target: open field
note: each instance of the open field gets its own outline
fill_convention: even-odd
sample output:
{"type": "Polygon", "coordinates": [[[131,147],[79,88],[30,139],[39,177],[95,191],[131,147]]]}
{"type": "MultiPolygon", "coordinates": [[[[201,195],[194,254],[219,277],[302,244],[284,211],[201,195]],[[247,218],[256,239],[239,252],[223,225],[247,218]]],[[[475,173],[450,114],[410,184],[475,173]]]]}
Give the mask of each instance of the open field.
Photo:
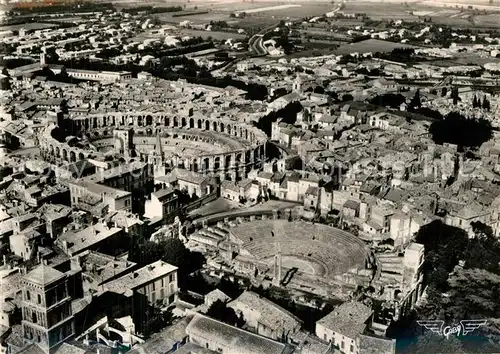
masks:
{"type": "Polygon", "coordinates": [[[237,39],[241,39],[239,40],[246,38],[246,36],[241,34],[228,32],[206,31],[200,30],[186,29],[182,29],[179,31],[182,36],[200,37],[205,38],[211,37],[216,40],[226,40],[230,38],[237,39]]]}
{"type": "Polygon", "coordinates": [[[231,22],[228,20],[234,20],[229,17],[229,14],[224,13],[212,12],[208,12],[210,13],[192,15],[188,16],[171,16],[176,13],[165,13],[157,14],[156,16],[159,20],[163,22],[174,23],[180,23],[186,20],[196,24],[203,23],[207,23],[211,21],[224,21],[231,22]]]}
{"type": "Polygon", "coordinates": [[[346,3],[345,7],[342,11],[346,13],[363,13],[375,20],[404,20],[409,21],[416,20],[420,17],[430,17],[434,23],[453,26],[457,26],[500,27],[500,7],[490,6],[484,9],[472,4],[473,9],[469,9],[468,5],[448,2],[419,1],[405,2],[405,3],[393,1],[379,1],[363,0],[360,2],[355,2],[351,1],[346,3]],[[498,11],[498,13],[492,13],[478,14],[478,10],[485,11],[498,11]]]}
{"type": "MultiPolygon", "coordinates": [[[[239,24],[240,28],[263,27],[273,24],[277,20],[295,20],[306,17],[313,17],[322,15],[333,10],[336,6],[329,0],[290,0],[282,1],[256,0],[244,2],[240,0],[173,0],[168,2],[169,6],[181,5],[188,11],[196,10],[201,11],[206,11],[210,13],[188,16],[172,17],[172,13],[158,14],[159,18],[164,22],[177,23],[187,20],[197,23],[206,23],[212,21],[225,21],[239,24]],[[244,18],[231,18],[229,14],[244,12],[248,15],[244,18]]],[[[500,27],[500,1],[491,5],[488,0],[441,0],[437,3],[433,0],[411,0],[407,1],[399,0],[348,0],[341,11],[345,13],[363,13],[375,20],[398,20],[414,21],[424,17],[431,17],[434,23],[455,26],[500,27]],[[488,11],[480,15],[477,10],[488,11]],[[474,9],[468,9],[469,5],[474,9]],[[497,12],[492,14],[491,10],[497,12]]],[[[138,1],[118,0],[121,6],[140,5],[138,1]]],[[[147,4],[154,6],[165,6],[165,1],[153,0],[147,4]]],[[[340,27],[345,23],[356,22],[356,20],[338,20],[340,27]]]]}
{"type": "Polygon", "coordinates": [[[16,25],[2,26],[0,27],[0,31],[8,31],[6,30],[16,31],[21,30],[19,29],[24,28],[28,30],[38,30],[52,28],[58,26],[54,24],[45,23],[33,22],[34,23],[29,23],[16,25]]]}
{"type": "Polygon", "coordinates": [[[488,14],[486,15],[480,15],[474,16],[473,20],[475,25],[484,26],[500,27],[500,14],[488,14]]]}
{"type": "Polygon", "coordinates": [[[375,39],[366,40],[354,43],[342,45],[336,51],[335,49],[335,54],[344,55],[354,53],[362,53],[373,52],[371,53],[380,52],[389,52],[397,48],[417,48],[411,45],[386,41],[375,39]]]}
{"type": "Polygon", "coordinates": [[[487,63],[500,63],[500,58],[488,57],[481,58],[476,56],[468,55],[463,55],[452,59],[445,59],[435,60],[431,62],[426,62],[435,65],[445,67],[465,65],[479,65],[481,66],[487,63]]]}
{"type": "MultiPolygon", "coordinates": [[[[160,14],[160,19],[171,22],[179,22],[179,19],[188,20],[195,22],[200,21],[212,21],[229,20],[230,13],[238,13],[245,12],[247,17],[267,19],[275,17],[281,19],[289,18],[293,19],[318,16],[333,10],[334,6],[330,1],[325,1],[305,0],[293,2],[273,1],[253,1],[244,2],[240,0],[200,0],[180,1],[174,0],[168,2],[168,6],[185,6],[185,10],[192,10],[195,8],[200,11],[209,11],[210,14],[181,17],[172,19],[172,13],[168,14],[160,14]]],[[[112,1],[122,7],[129,7],[133,5],[140,5],[137,1],[124,0],[112,1]]],[[[146,4],[153,6],[165,6],[165,2],[159,1],[151,1],[146,4]]],[[[247,19],[242,19],[243,22],[247,19]]]]}
{"type": "Polygon", "coordinates": [[[238,24],[239,27],[244,29],[247,30],[258,27],[259,28],[263,28],[268,27],[277,23],[279,21],[276,19],[271,18],[273,17],[246,17],[248,18],[241,19],[238,24]]]}
{"type": "Polygon", "coordinates": [[[375,20],[379,20],[392,19],[409,20],[417,18],[411,14],[411,8],[400,3],[380,3],[365,1],[360,2],[347,2],[341,12],[348,13],[363,13],[375,20]]]}
{"type": "Polygon", "coordinates": [[[260,15],[273,16],[278,19],[300,19],[306,17],[311,17],[320,16],[324,14],[333,10],[334,8],[332,4],[324,5],[317,5],[305,3],[303,6],[299,7],[268,11],[261,13],[255,15],[260,15]]]}
{"type": "Polygon", "coordinates": [[[285,4],[283,5],[269,6],[265,7],[261,7],[250,9],[248,9],[243,11],[241,11],[246,13],[247,14],[251,14],[264,12],[269,11],[274,11],[278,10],[278,11],[287,9],[292,8],[302,7],[302,5],[298,4],[285,4]]]}
{"type": "Polygon", "coordinates": [[[65,23],[66,22],[80,22],[85,21],[81,18],[83,17],[71,16],[73,17],[69,17],[57,18],[51,19],[51,22],[65,23]]]}

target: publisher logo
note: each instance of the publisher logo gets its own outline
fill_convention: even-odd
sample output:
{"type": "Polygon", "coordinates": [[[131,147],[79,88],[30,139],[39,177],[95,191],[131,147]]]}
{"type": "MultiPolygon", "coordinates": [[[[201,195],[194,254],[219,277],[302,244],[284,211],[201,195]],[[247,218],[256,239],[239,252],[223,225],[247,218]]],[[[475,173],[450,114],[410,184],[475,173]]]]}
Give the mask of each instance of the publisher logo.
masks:
{"type": "Polygon", "coordinates": [[[450,326],[445,326],[445,321],[439,320],[425,320],[421,321],[417,321],[418,324],[435,333],[441,336],[444,336],[447,340],[451,336],[464,336],[472,332],[478,328],[487,324],[487,320],[461,320],[459,324],[457,324],[450,326]]]}

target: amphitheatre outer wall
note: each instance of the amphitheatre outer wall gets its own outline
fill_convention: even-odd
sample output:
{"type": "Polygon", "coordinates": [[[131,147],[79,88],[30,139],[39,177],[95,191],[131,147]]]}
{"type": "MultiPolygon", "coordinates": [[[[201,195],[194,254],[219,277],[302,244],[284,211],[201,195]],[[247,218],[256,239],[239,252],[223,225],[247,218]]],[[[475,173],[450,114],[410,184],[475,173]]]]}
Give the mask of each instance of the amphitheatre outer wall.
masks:
{"type": "MultiPolygon", "coordinates": [[[[245,177],[247,172],[252,168],[258,168],[266,158],[266,151],[267,137],[264,132],[253,126],[228,119],[212,118],[197,116],[178,117],[159,113],[135,112],[137,113],[113,113],[86,115],[79,115],[71,118],[71,135],[86,134],[95,140],[112,138],[114,130],[132,130],[135,142],[159,135],[163,138],[178,139],[184,141],[200,142],[224,145],[224,153],[217,149],[215,154],[211,150],[204,153],[183,155],[178,153],[165,156],[163,162],[170,167],[179,167],[192,171],[206,174],[211,173],[227,180],[238,180],[245,177]],[[206,136],[209,131],[212,138],[206,136]]],[[[55,139],[50,132],[57,127],[53,125],[45,129],[40,138],[40,148],[44,157],[55,162],[74,162],[88,158],[95,158],[103,153],[101,151],[81,149],[55,139]]],[[[141,160],[147,161],[151,152],[141,152],[139,156],[141,160]]]]}

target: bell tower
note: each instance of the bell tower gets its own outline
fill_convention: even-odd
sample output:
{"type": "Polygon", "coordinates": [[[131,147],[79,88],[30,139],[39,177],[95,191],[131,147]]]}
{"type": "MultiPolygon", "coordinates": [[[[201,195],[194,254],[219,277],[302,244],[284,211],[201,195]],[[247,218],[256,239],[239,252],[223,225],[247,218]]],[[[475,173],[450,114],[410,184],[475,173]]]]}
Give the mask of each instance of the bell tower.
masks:
{"type": "Polygon", "coordinates": [[[71,299],[68,292],[67,279],[66,275],[51,267],[41,264],[23,277],[22,323],[23,339],[26,344],[35,343],[47,354],[53,353],[60,344],[74,336],[74,319],[72,314],[71,299]]]}

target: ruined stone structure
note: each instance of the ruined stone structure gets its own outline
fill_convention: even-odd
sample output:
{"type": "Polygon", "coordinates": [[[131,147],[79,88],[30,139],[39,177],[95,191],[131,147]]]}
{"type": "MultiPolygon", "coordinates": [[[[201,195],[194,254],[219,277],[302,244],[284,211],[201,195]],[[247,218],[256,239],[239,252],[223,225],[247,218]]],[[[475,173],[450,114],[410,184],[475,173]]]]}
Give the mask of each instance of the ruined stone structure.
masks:
{"type": "Polygon", "coordinates": [[[252,126],[229,119],[211,118],[196,116],[179,117],[158,113],[116,113],[76,116],[71,119],[71,130],[73,135],[85,134],[90,137],[95,150],[88,149],[84,150],[56,140],[51,133],[57,126],[52,125],[43,132],[40,139],[40,148],[44,157],[58,161],[73,162],[87,158],[97,158],[105,148],[112,149],[116,152],[126,155],[133,149],[140,160],[149,162],[155,165],[164,165],[168,167],[180,167],[194,172],[209,173],[222,180],[241,180],[253,168],[258,168],[266,158],[266,149],[267,137],[263,132],[252,126]]]}

